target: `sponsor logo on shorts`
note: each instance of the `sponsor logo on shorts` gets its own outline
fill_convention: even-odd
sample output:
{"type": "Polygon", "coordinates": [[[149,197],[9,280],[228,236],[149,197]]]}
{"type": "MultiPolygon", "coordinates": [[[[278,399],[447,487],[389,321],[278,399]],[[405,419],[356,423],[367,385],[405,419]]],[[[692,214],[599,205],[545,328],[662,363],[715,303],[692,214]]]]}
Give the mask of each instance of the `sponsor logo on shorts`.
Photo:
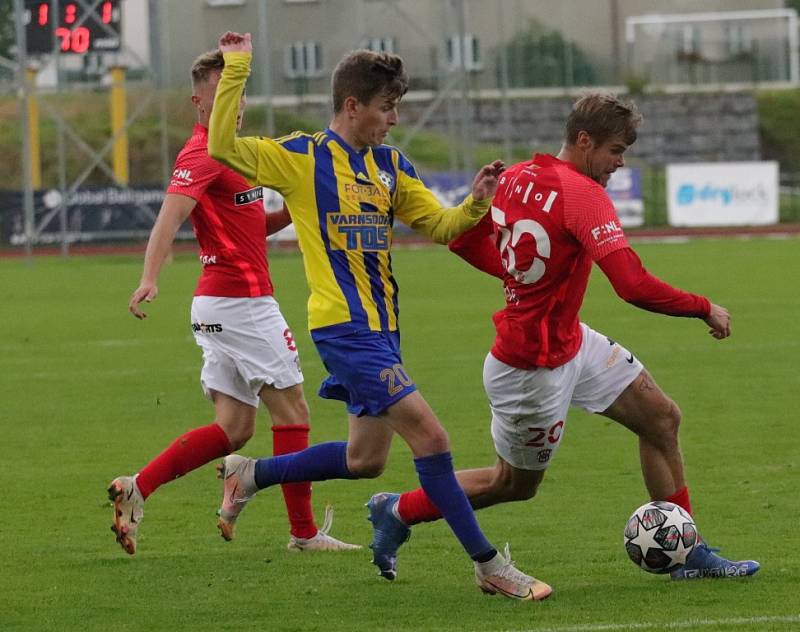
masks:
{"type": "Polygon", "coordinates": [[[514,289],[504,285],[504,292],[506,300],[508,304],[519,305],[519,299],[516,294],[514,289]]]}
{"type": "Polygon", "coordinates": [[[286,342],[287,348],[289,350],[295,352],[297,351],[297,347],[292,333],[290,329],[286,328],[283,333],[283,336],[286,342]]]}
{"type": "Polygon", "coordinates": [[[191,326],[193,331],[197,333],[221,333],[223,329],[222,325],[218,323],[216,324],[192,323],[191,326]]]}
{"type": "Polygon", "coordinates": [[[611,354],[608,359],[606,364],[606,368],[610,368],[615,365],[619,357],[620,351],[620,347],[615,345],[612,350],[611,354]]]}
{"type": "Polygon", "coordinates": [[[244,205],[263,199],[263,188],[259,186],[242,192],[235,193],[234,198],[234,202],[236,206],[244,205]]]}
{"type": "Polygon", "coordinates": [[[549,461],[551,457],[552,453],[552,449],[545,449],[538,452],[538,463],[545,463],[549,461]]]}
{"type": "Polygon", "coordinates": [[[626,360],[629,364],[633,364],[634,362],[634,358],[633,354],[629,353],[629,355],[626,359],[626,360]]]}

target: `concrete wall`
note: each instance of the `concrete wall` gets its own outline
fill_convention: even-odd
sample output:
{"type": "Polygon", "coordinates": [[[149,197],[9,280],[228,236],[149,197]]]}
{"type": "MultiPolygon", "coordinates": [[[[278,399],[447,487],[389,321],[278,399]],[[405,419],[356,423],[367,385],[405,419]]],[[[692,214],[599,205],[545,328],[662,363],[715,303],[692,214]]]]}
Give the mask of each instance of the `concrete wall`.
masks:
{"type": "MultiPolygon", "coordinates": [[[[635,99],[644,119],[637,141],[627,153],[626,158],[652,166],[659,166],[677,162],[722,161],[747,161],[760,159],[757,100],[751,92],[705,94],[645,95],[635,99]]],[[[574,101],[571,97],[511,100],[512,143],[531,147],[532,152],[557,152],[562,142],[564,124],[574,101]]],[[[485,99],[474,102],[471,115],[475,142],[502,144],[501,110],[499,101],[485,99]]],[[[423,101],[403,102],[400,107],[401,122],[407,127],[412,126],[430,103],[423,101]]],[[[444,133],[449,132],[446,108],[441,106],[430,118],[424,129],[444,133]]],[[[305,104],[306,114],[327,122],[330,115],[326,105],[305,104]]]]}

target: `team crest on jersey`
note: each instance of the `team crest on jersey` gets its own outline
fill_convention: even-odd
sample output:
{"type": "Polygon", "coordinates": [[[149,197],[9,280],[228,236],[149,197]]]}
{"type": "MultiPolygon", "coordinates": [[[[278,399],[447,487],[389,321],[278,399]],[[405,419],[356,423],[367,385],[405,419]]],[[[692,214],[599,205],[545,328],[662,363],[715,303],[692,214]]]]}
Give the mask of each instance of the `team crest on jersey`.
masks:
{"type": "Polygon", "coordinates": [[[394,179],[392,175],[386,171],[380,169],[378,173],[378,178],[380,181],[387,189],[392,190],[394,183],[394,179]]]}
{"type": "Polygon", "coordinates": [[[258,186],[246,191],[234,193],[234,202],[236,206],[245,205],[263,199],[263,187],[258,186]]]}

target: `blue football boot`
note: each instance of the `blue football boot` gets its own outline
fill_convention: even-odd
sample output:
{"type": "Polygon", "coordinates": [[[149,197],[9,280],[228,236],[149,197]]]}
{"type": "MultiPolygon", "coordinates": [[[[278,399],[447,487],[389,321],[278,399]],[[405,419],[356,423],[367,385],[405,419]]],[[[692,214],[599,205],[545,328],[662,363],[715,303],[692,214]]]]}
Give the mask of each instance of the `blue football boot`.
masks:
{"type": "Polygon", "coordinates": [[[700,541],[687,559],[686,563],[680,568],[671,573],[671,580],[678,580],[708,578],[732,578],[749,576],[754,574],[760,569],[760,564],[754,560],[740,561],[731,561],[716,554],[720,549],[709,547],[705,542],[700,541]]]}
{"type": "Polygon", "coordinates": [[[369,510],[368,520],[372,522],[373,528],[373,542],[369,545],[373,552],[373,558],[372,563],[379,567],[379,575],[391,581],[397,577],[396,560],[397,549],[410,538],[411,529],[396,517],[393,510],[399,499],[399,494],[382,492],[372,496],[366,505],[369,510]]]}

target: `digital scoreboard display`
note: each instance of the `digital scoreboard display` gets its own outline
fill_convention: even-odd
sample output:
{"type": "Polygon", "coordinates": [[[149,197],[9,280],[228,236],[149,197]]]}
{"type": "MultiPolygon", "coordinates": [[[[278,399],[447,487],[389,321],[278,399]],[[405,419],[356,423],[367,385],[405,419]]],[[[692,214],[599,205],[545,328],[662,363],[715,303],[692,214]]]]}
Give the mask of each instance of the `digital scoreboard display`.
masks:
{"type": "Polygon", "coordinates": [[[31,54],[54,52],[54,40],[62,54],[94,52],[114,52],[119,50],[121,45],[121,17],[120,0],[85,0],[78,2],[63,1],[56,3],[58,9],[53,12],[53,3],[47,0],[25,0],[25,13],[24,18],[26,29],[27,52],[31,54]]]}

